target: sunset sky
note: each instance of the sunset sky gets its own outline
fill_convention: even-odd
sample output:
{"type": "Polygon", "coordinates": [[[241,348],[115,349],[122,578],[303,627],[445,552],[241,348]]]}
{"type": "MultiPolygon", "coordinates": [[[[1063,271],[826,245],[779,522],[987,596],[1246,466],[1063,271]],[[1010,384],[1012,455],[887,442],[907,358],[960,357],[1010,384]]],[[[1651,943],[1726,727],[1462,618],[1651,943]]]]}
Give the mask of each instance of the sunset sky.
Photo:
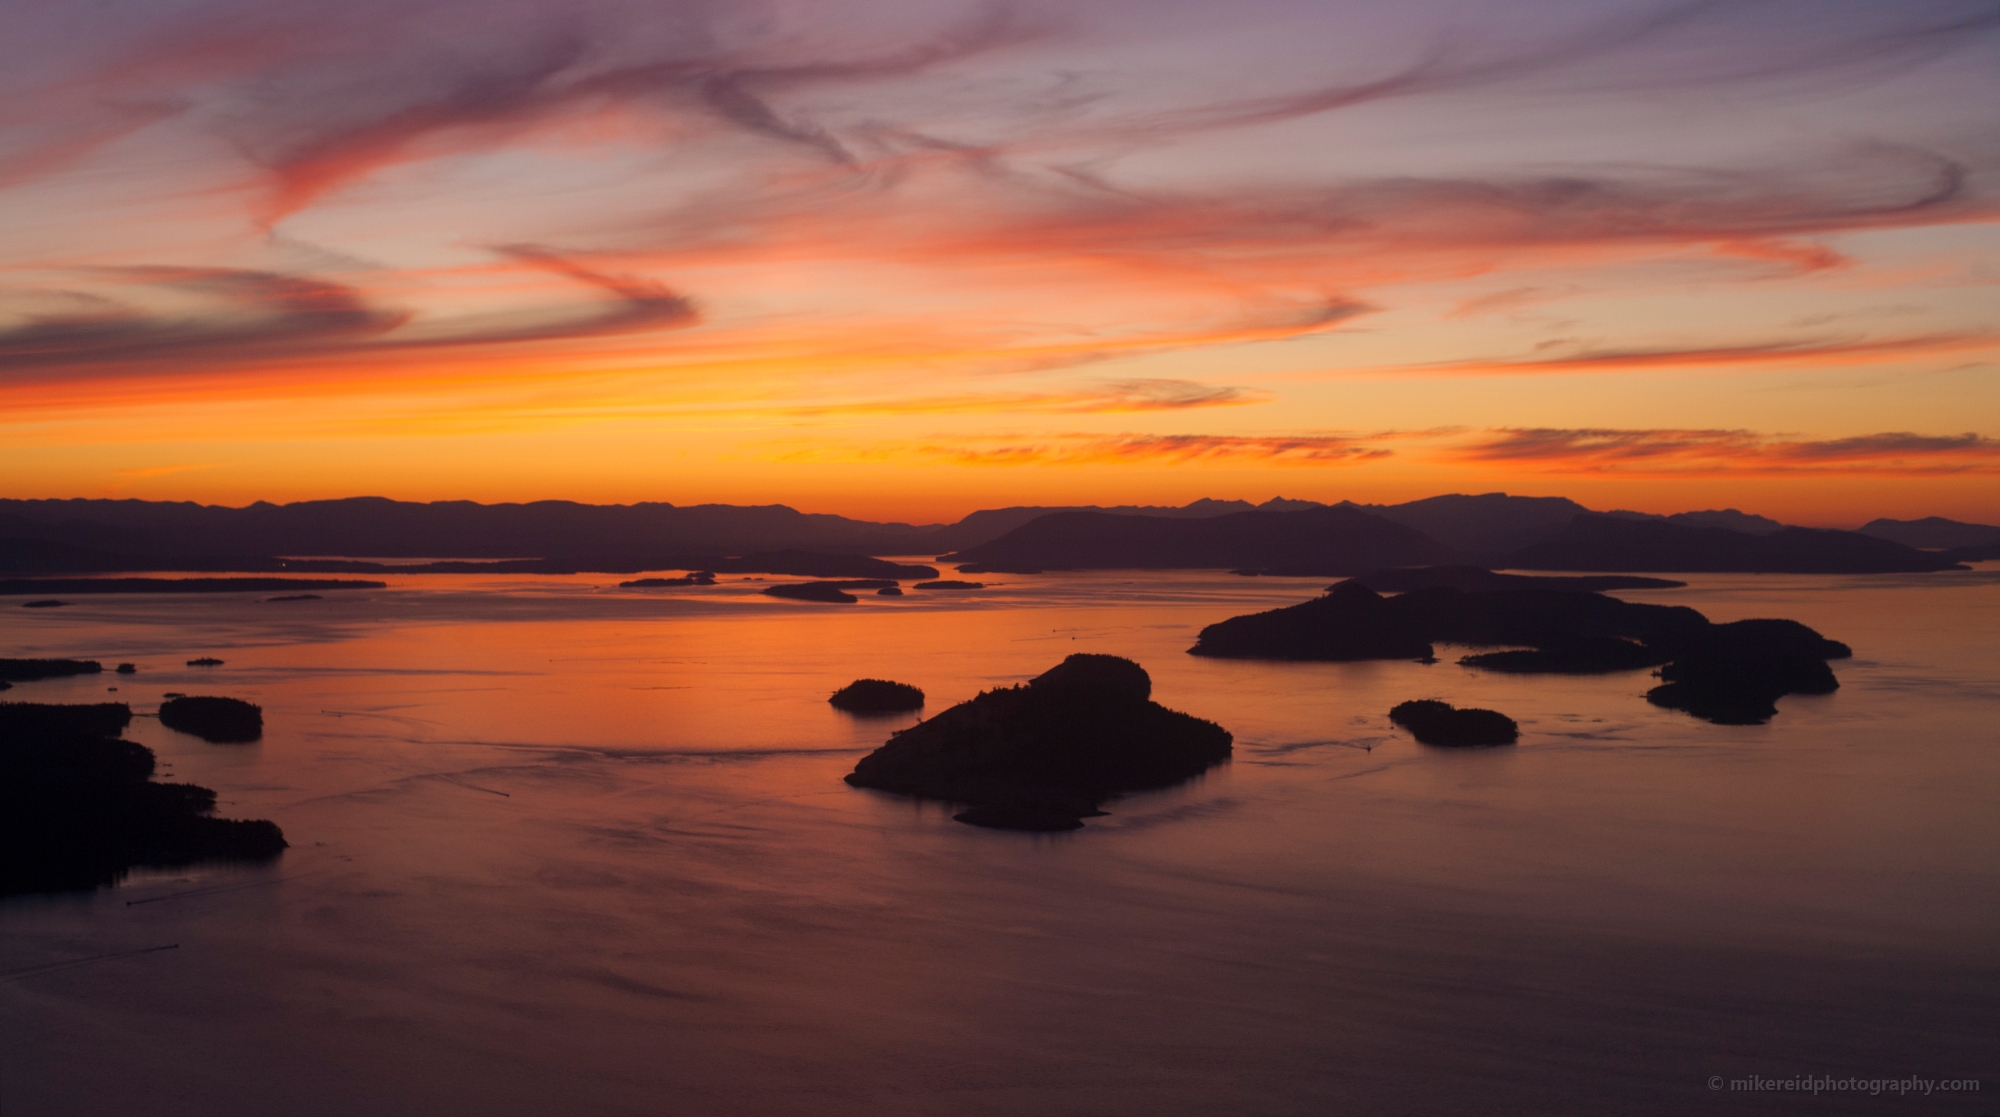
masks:
{"type": "Polygon", "coordinates": [[[0,496],[282,501],[368,493],[410,499],[783,502],[808,510],[923,523],[1014,503],[1180,503],[1199,497],[1393,501],[1452,491],[1566,494],[1595,506],[1662,511],[1731,506],[1805,524],[1852,525],[1881,514],[2000,521],[2000,15],[1992,0],[1507,0],[958,3],[947,0],[393,0],[15,0],[0,48],[0,496]]]}

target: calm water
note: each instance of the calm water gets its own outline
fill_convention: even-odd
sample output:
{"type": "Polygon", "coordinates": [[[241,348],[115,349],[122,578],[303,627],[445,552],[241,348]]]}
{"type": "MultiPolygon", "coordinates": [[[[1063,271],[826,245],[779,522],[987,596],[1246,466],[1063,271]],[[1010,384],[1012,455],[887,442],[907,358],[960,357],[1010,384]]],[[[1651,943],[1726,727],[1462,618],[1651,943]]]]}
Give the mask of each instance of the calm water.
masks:
{"type": "Polygon", "coordinates": [[[140,674],[20,684],[8,700],[125,700],[144,715],[166,690],[235,695],[264,705],[267,735],[258,746],[211,746],[140,717],[129,734],[157,750],[169,776],[218,788],[227,815],[276,819],[294,846],[276,866],[152,873],[96,895],[0,901],[0,1112],[11,1114],[447,1114],[1996,1113],[2000,1100],[2000,572],[1903,577],[1702,577],[1692,588],[1627,596],[1694,605],[1716,620],[1792,616],[1856,647],[1837,695],[1786,699],[1768,727],[1715,727],[1645,705],[1646,675],[1527,679],[1410,663],[1283,665],[1198,660],[1183,653],[1205,623],[1310,597],[1324,582],[1184,574],[1021,577],[975,596],[912,596],[837,607],[776,602],[735,578],[711,589],[621,592],[612,578],[407,577],[388,590],[288,604],[245,598],[82,598],[71,608],[0,614],[0,653],[133,660],[140,674]],[[1237,758],[1192,786],[1118,801],[1081,833],[1042,838],[963,827],[938,808],[845,787],[839,777],[904,719],[854,719],[825,705],[828,692],[860,675],[920,684],[932,710],[1037,673],[1077,650],[1132,656],[1153,673],[1156,699],[1230,727],[1237,758]],[[1388,727],[1390,705],[1427,695],[1502,709],[1523,725],[1518,748],[1464,752],[1426,749],[1388,727]],[[1714,1093],[1709,1077],[1983,1078],[1985,1093],[1922,1097],[1714,1093]],[[202,653],[228,661],[208,671],[179,666],[202,653]],[[30,969],[173,944],[177,949],[30,969]]]}

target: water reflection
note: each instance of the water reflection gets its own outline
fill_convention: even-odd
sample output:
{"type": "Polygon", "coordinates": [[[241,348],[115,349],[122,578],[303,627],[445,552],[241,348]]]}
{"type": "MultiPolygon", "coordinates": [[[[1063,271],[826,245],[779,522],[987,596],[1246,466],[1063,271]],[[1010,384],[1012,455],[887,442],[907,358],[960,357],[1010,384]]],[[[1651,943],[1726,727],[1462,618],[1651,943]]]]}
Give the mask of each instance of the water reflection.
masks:
{"type": "MultiPolygon", "coordinates": [[[[1785,699],[1767,727],[1717,727],[1646,705],[1647,676],[1524,678],[1412,663],[1262,664],[1185,656],[1202,624],[1316,593],[1323,582],[1166,574],[1018,577],[978,595],[805,606],[761,597],[758,583],[622,592],[610,578],[415,577],[386,591],[280,605],[247,599],[100,598],[9,619],[3,655],[79,655],[140,665],[117,695],[146,712],[164,691],[229,694],[265,707],[261,745],[212,747],[141,718],[130,735],[156,749],[172,776],[218,789],[225,815],[279,820],[295,847],[270,870],[218,867],[135,878],[113,892],[0,905],[6,971],[175,943],[180,947],[1,981],[0,1079],[21,1112],[339,1113],[982,1112],[1683,1112],[1736,1101],[1707,1096],[1710,1073],[1988,1073],[2000,895],[1995,878],[2000,577],[1985,573],[1901,578],[1714,577],[1629,597],[1694,605],[1715,620],[1791,616],[1855,647],[1833,696],[1785,699]],[[1232,729],[1236,760],[1186,787],[1115,801],[1081,833],[1043,839],[958,826],[943,808],[850,789],[838,779],[901,720],[840,715],[824,699],[857,676],[907,680],[928,692],[928,711],[1036,675],[1076,650],[1130,656],[1152,672],[1157,700],[1232,729]],[[1417,696],[1500,709],[1522,724],[1518,747],[1467,753],[1421,748],[1386,723],[1389,706],[1417,696]],[[202,652],[227,661],[210,671],[180,666],[202,652]]],[[[7,698],[98,701],[102,678],[24,684],[7,698]]],[[[1881,1100],[1829,1098],[1818,1112],[1871,1111],[1881,1100]]]]}

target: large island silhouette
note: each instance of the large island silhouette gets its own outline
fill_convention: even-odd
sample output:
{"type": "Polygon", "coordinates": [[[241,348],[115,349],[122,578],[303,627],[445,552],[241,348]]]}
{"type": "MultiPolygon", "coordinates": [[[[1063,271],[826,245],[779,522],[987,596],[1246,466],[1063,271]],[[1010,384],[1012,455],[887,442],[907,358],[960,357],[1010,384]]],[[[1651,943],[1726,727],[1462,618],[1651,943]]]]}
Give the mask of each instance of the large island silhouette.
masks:
{"type": "Polygon", "coordinates": [[[1232,735],[1214,723],[1151,702],[1151,678],[1135,661],[1107,655],[1076,654],[1026,684],[987,691],[899,733],[860,762],[846,779],[851,785],[966,805],[955,819],[972,825],[1018,830],[1077,829],[1113,795],[1173,786],[1229,759],[1232,735]]]}
{"type": "Polygon", "coordinates": [[[152,782],[156,759],[150,749],[121,737],[133,714],[126,704],[60,705],[0,703],[0,846],[9,852],[0,862],[0,895],[87,889],[115,883],[134,867],[171,867],[207,860],[265,860],[279,855],[287,845],[279,828],[270,821],[240,821],[212,817],[216,792],[193,784],[152,782]]]}
{"type": "Polygon", "coordinates": [[[1826,660],[1851,656],[1850,648],[1792,620],[1760,619],[1717,625],[1692,608],[1628,602],[1600,594],[1561,590],[1508,590],[1469,592],[1445,585],[1384,597],[1356,579],[1337,584],[1319,598],[1288,607],[1231,618],[1203,629],[1189,654],[1220,658],[1338,661],[1434,658],[1433,641],[1507,649],[1464,657],[1464,666],[1520,673],[1600,674],[1660,667],[1663,683],[1647,693],[1648,701],[1721,724],[1753,724],[1769,720],[1784,694],[1826,694],[1839,686],[1826,660]]]}

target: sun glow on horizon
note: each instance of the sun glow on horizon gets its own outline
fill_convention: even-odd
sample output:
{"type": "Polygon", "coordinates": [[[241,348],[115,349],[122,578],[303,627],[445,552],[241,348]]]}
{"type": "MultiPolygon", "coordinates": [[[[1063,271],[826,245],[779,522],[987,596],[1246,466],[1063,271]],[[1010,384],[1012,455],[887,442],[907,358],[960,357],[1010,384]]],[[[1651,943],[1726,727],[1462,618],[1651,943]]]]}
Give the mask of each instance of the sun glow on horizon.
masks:
{"type": "Polygon", "coordinates": [[[455,0],[300,9],[257,0],[200,0],[104,18],[61,0],[29,0],[0,55],[0,198],[11,231],[0,264],[0,495],[279,501],[369,492],[414,499],[778,502],[872,518],[941,519],[1001,503],[1182,503],[1200,496],[1380,501],[1501,488],[1650,511],[1733,505],[1808,524],[1927,513],[2000,521],[2000,270],[1994,15],[1962,0],[1829,9],[1792,0],[1722,9],[1531,0],[1502,9],[1440,0],[1398,10],[1267,0],[1227,14],[1152,0],[998,6],[847,0],[824,6],[532,2],[503,12],[455,0]]]}

